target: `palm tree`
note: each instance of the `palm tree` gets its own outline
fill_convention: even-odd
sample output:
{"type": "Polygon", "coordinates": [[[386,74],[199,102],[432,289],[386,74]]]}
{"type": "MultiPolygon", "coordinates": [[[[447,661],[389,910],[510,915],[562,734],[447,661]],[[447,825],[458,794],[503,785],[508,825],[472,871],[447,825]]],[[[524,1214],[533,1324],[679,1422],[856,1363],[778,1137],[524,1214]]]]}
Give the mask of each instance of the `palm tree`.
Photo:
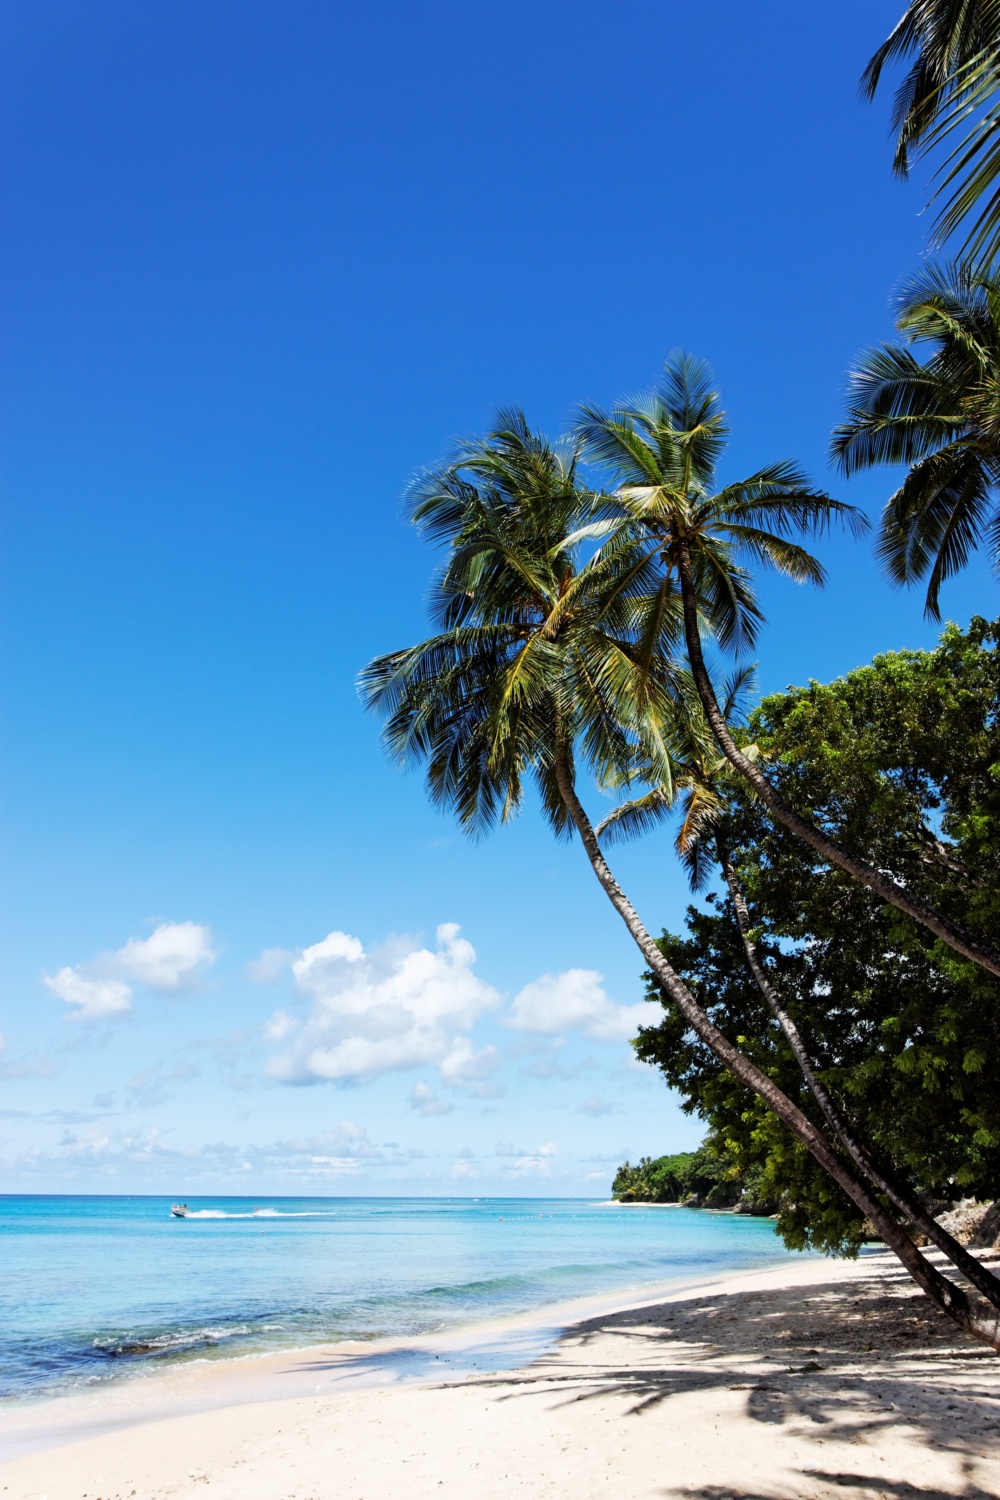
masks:
{"type": "MultiPolygon", "coordinates": [[[[806,1083],[832,1133],[870,1185],[890,1199],[912,1226],[926,1235],[994,1306],[1000,1308],[1000,1281],[933,1217],[894,1167],[879,1161],[873,1148],[850,1123],[818,1075],[796,1025],[781,999],[759,950],[749,906],[730,850],[727,821],[734,780],[733,768],[718,751],[699,705],[694,685],[680,680],[672,723],[661,731],[661,742],[670,746],[672,774],[669,783],[657,783],[655,766],[636,767],[638,778],[650,787],[642,796],[625,801],[604,817],[594,832],[608,845],[645,832],[680,808],[674,849],[686,869],[692,891],[703,890],[710,878],[713,863],[723,873],[748,970],[785,1038],[806,1083]]],[[[726,682],[721,707],[727,723],[736,722],[753,668],[744,668],[726,682]]],[[[744,745],[744,753],[754,759],[756,747],[744,745]]]]}
{"type": "Polygon", "coordinates": [[[648,721],[668,722],[667,703],[676,692],[676,670],[661,644],[677,632],[671,609],[646,591],[650,576],[626,550],[608,549],[590,563],[579,567],[576,548],[594,501],[576,483],[576,454],[560,455],[515,413],[505,413],[487,440],[467,444],[450,465],[422,476],[412,494],[414,521],[449,547],[431,597],[439,631],[423,643],[376,658],[360,675],[361,697],[385,717],[384,742],[400,762],[425,762],[431,798],[452,808],[465,829],[480,832],[521,805],[524,777],[534,778],[546,817],[557,833],[578,832],[595,874],[669,1000],[719,1060],[770,1107],[874,1224],[923,1291],[966,1332],[1000,1348],[995,1322],[981,1316],[964,1292],[922,1257],[893,1214],[859,1182],[821,1132],[778,1087],[722,1034],[665,959],[611,872],[576,789],[577,766],[584,764],[602,778],[614,779],[634,763],[648,721]],[[651,641],[650,614],[664,622],[651,641]]]}
{"type": "MultiPolygon", "coordinates": [[[[448,543],[446,563],[436,578],[429,603],[440,631],[420,645],[379,658],[361,674],[361,695],[386,716],[383,739],[400,761],[427,760],[431,799],[454,810],[463,829],[477,835],[514,816],[522,805],[525,777],[534,781],[546,815],[557,836],[569,833],[569,816],[558,788],[554,765],[570,743],[599,780],[621,773],[635,752],[623,725],[652,709],[662,718],[672,689],[672,664],[654,643],[637,639],[630,622],[639,613],[648,624],[648,570],[634,569],[620,580],[617,556],[611,549],[583,576],[576,567],[576,539],[592,514],[592,497],[577,480],[577,449],[560,451],[530,431],[521,411],[501,411],[487,440],[465,444],[453,462],[420,475],[410,489],[411,517],[427,536],[448,543]],[[595,605],[594,581],[616,595],[610,608],[595,605]]],[[[679,625],[666,611],[660,629],[675,636],[679,625]]]]}
{"type": "Polygon", "coordinates": [[[1000,171],[1000,108],[994,101],[1000,79],[1000,3],[996,0],[912,0],[897,25],[869,61],[861,79],[862,95],[873,99],[887,64],[907,58],[915,59],[895,93],[891,120],[897,137],[893,168],[898,176],[907,177],[911,160],[952,140],[966,126],[966,133],[934,173],[940,180],[933,198],[949,194],[935,225],[934,243],[941,244],[963,223],[987,194],[987,201],[970,227],[961,252],[981,265],[991,262],[1000,247],[1000,195],[996,187],[1000,171]]]}
{"type": "Polygon", "coordinates": [[[939,595],[942,583],[965,567],[972,552],[985,540],[996,568],[1000,567],[1000,275],[959,266],[925,267],[901,288],[895,325],[906,341],[866,351],[852,374],[847,420],[834,431],[831,448],[845,476],[881,464],[910,464],[908,475],[884,507],[878,550],[891,578],[901,586],[928,578],[925,611],[932,619],[940,620],[939,595]],[[911,350],[914,345],[930,346],[928,356],[922,363],[911,350]]]}
{"type": "Polygon", "coordinates": [[[701,644],[702,621],[725,649],[752,647],[762,617],[744,560],[770,567],[798,582],[823,583],[823,566],[791,534],[819,535],[841,520],[859,535],[868,525],[858,510],[810,487],[799,469],[787,461],[770,465],[745,479],[716,489],[716,467],[729,432],[708,366],[682,353],[669,357],[662,381],[646,396],[605,411],[583,406],[574,432],[586,455],[612,473],[617,488],[606,504],[603,536],[620,572],[628,555],[637,571],[659,566],[662,592],[680,600],[685,643],[693,681],[714,738],[731,765],[740,773],[776,820],[883,899],[915,919],[965,957],[1000,976],[1000,957],[885,872],[848,850],[791,807],[732,736],[714,692],[701,644]]]}

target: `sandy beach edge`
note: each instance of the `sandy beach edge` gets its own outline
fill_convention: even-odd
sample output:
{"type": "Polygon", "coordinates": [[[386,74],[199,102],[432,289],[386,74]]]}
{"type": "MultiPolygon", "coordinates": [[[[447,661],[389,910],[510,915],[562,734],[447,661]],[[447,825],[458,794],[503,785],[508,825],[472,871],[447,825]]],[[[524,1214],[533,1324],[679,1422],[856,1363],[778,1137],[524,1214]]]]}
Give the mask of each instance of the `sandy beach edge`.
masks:
{"type": "Polygon", "coordinates": [[[146,1423],[209,1411],[331,1393],[337,1390],[430,1381],[525,1367],[553,1347],[570,1327],[594,1317],[618,1314],[715,1289],[735,1289],[790,1278],[806,1267],[847,1265],[815,1255],[791,1255],[760,1268],[666,1279],[541,1305],[519,1313],[479,1319],[435,1333],[309,1344],[244,1355],[230,1353],[184,1360],[165,1367],[150,1366],[84,1389],[0,1402],[0,1464],[29,1453],[146,1423]]]}
{"type": "Polygon", "coordinates": [[[853,1263],[810,1258],[619,1299],[592,1299],[556,1310],[464,1333],[465,1346],[443,1340],[410,1340],[225,1362],[193,1373],[198,1389],[169,1403],[117,1411],[114,1427],[71,1441],[65,1434],[0,1467],[0,1488],[6,1500],[144,1500],[210,1493],[224,1500],[414,1500],[425,1495],[654,1496],[706,1500],[935,1500],[952,1495],[977,1500],[1000,1495],[1000,1364],[991,1352],[966,1343],[911,1285],[890,1256],[876,1253],[853,1263]],[[223,1390],[239,1364],[252,1385],[223,1390]]]}

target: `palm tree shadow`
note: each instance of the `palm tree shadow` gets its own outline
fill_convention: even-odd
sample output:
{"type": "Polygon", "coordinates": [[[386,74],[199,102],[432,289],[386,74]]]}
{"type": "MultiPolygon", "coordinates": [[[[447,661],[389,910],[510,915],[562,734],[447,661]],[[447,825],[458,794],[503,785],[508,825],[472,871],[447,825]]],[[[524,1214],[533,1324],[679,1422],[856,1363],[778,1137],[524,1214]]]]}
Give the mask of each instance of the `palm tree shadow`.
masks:
{"type": "MultiPolygon", "coordinates": [[[[915,1485],[905,1481],[890,1481],[883,1476],[805,1469],[802,1476],[816,1484],[826,1485],[835,1494],[837,1488],[849,1489],[852,1495],[862,1496],[867,1492],[881,1500],[949,1500],[995,1500],[994,1496],[973,1484],[966,1484],[959,1493],[915,1485]]],[[[703,1487],[678,1489],[668,1493],[684,1500],[784,1500],[784,1496],[775,1491],[772,1495],[765,1494],[758,1489],[752,1491],[725,1486],[708,1485],[703,1487]]]]}
{"type": "MultiPolygon", "coordinates": [[[[499,1401],[555,1395],[557,1405],[617,1397],[625,1402],[625,1415],[640,1417],[677,1396],[696,1391],[746,1392],[746,1415],[758,1423],[794,1429],[798,1436],[847,1440],[903,1426],[932,1447],[964,1454],[981,1451],[984,1433],[997,1431],[1000,1414],[1000,1369],[991,1350],[963,1341],[954,1326],[919,1293],[904,1272],[881,1269],[882,1274],[791,1289],[716,1295],[622,1312],[580,1323],[566,1332],[556,1349],[522,1371],[475,1381],[496,1388],[499,1401]]],[[[935,1492],[881,1483],[881,1493],[932,1500],[935,1492]]],[[[751,1500],[735,1490],[735,1500],[751,1500]]]]}

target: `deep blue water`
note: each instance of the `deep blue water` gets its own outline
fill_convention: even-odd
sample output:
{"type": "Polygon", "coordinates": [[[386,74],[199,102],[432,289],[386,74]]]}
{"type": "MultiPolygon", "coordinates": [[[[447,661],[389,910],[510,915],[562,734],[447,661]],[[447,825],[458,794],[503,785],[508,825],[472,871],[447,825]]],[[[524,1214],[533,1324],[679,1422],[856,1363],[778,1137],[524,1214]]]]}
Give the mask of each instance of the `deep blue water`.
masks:
{"type": "Polygon", "coordinates": [[[333,1340],[422,1333],[523,1311],[571,1298],[765,1265],[787,1257],[769,1221],[679,1209],[611,1207],[581,1200],[497,1199],[191,1199],[192,1219],[173,1219],[166,1199],[139,1197],[0,1197],[0,1395],[41,1394],[192,1356],[215,1358],[333,1340]]]}

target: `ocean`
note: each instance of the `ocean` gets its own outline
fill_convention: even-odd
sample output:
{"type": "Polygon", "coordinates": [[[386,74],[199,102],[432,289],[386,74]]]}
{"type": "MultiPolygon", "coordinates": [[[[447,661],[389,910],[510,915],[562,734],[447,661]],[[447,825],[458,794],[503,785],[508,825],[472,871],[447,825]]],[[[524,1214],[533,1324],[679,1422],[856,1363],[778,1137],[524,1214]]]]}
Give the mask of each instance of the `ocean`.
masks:
{"type": "Polygon", "coordinates": [[[79,1390],[132,1373],[194,1359],[218,1359],[333,1341],[440,1332],[585,1296],[626,1291],[773,1264],[788,1257],[769,1220],[669,1207],[615,1206],[582,1200],[506,1199],[299,1198],[190,1200],[188,1219],[172,1218],[168,1199],[151,1197],[0,1196],[0,1396],[29,1397],[79,1390]]]}

